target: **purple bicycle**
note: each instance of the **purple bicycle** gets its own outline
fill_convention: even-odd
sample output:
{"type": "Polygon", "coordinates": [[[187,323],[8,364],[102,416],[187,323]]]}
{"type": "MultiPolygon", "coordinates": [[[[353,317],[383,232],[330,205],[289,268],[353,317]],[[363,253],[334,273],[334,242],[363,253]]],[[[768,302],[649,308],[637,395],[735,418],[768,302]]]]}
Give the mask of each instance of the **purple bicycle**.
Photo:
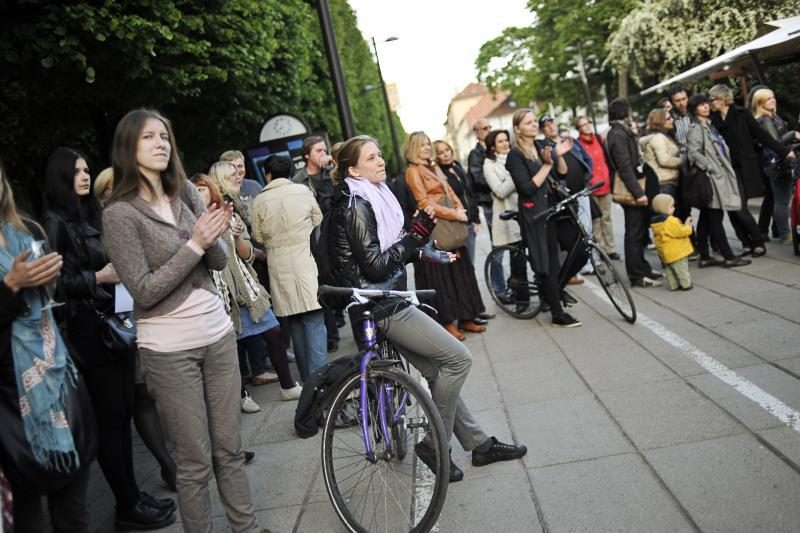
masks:
{"type": "MultiPolygon", "coordinates": [[[[340,520],[352,532],[382,531],[411,532],[426,532],[433,528],[444,504],[448,485],[449,456],[443,423],[429,393],[408,372],[407,364],[381,332],[391,325],[391,317],[387,318],[385,327],[379,327],[370,312],[365,311],[354,331],[361,336],[363,350],[358,371],[341,379],[338,386],[331,390],[332,402],[325,421],[322,440],[322,456],[324,479],[328,495],[340,520]],[[434,472],[416,455],[415,445],[423,439],[435,451],[434,472]]],[[[432,297],[436,291],[386,291],[320,286],[318,294],[351,298],[349,307],[366,303],[375,298],[399,298],[415,306],[421,306],[418,297],[432,297]]]]}

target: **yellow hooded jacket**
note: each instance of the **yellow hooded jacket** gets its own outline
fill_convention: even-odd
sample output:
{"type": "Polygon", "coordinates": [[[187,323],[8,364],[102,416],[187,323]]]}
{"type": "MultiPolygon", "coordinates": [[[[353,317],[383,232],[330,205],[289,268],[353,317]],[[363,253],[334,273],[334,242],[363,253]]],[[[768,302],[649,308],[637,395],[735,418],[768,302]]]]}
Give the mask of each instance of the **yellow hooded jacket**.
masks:
{"type": "Polygon", "coordinates": [[[693,251],[693,247],[689,238],[692,232],[692,228],[685,226],[676,216],[668,216],[665,220],[652,223],[651,228],[654,234],[654,243],[661,259],[664,264],[668,265],[691,255],[693,251]]]}

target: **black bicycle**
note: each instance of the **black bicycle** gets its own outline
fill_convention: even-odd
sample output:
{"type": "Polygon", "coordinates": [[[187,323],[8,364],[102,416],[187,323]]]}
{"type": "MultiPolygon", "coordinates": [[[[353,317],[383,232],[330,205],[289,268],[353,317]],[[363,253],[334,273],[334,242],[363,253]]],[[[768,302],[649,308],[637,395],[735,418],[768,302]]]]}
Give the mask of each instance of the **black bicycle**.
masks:
{"type": "MultiPolygon", "coordinates": [[[[484,269],[485,280],[492,298],[500,309],[515,318],[528,319],[535,317],[542,309],[542,301],[540,297],[535,275],[530,266],[529,252],[523,240],[511,244],[495,247],[486,258],[484,269]],[[498,285],[504,286],[502,290],[498,290],[498,285]]],[[[576,205],[579,198],[590,195],[594,189],[586,188],[581,191],[568,196],[550,208],[538,214],[536,218],[548,218],[563,217],[575,224],[579,231],[577,240],[565,259],[565,265],[572,265],[580,251],[584,251],[588,254],[598,281],[616,309],[627,322],[635,323],[637,315],[635,305],[630,292],[615,268],[610,258],[596,244],[593,237],[580,222],[576,210],[576,205]]],[[[500,214],[501,220],[518,220],[518,211],[506,211],[500,214]]],[[[570,268],[562,268],[560,281],[563,286],[566,281],[563,277],[570,268]]]]}

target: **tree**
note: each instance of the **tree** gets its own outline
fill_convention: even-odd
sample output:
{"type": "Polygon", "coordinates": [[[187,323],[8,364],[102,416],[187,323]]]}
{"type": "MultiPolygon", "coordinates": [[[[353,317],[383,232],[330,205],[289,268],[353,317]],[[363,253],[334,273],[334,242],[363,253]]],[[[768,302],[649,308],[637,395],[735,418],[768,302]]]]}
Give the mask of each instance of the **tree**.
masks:
{"type": "Polygon", "coordinates": [[[490,87],[498,87],[511,91],[518,102],[547,101],[557,105],[569,107],[584,106],[586,102],[581,81],[577,71],[575,45],[579,40],[583,45],[583,52],[593,100],[598,99],[600,87],[613,81],[614,73],[603,67],[604,45],[608,37],[616,28],[617,21],[636,4],[635,0],[571,0],[558,3],[530,0],[527,7],[537,16],[532,26],[507,28],[501,35],[483,45],[476,61],[479,79],[490,87]]]}
{"type": "Polygon", "coordinates": [[[609,39],[606,63],[628,71],[635,82],[642,86],[668,78],[684,70],[713,58],[752,39],[755,34],[758,22],[796,15],[800,9],[799,0],[643,0],[625,16],[609,39]]]}
{"type": "MultiPolygon", "coordinates": [[[[324,61],[316,10],[305,0],[210,0],[200,3],[188,0],[76,1],[22,0],[0,4],[0,112],[4,126],[0,133],[0,153],[17,185],[36,204],[45,158],[56,146],[67,145],[84,150],[95,168],[107,166],[114,125],[128,110],[140,106],[157,108],[172,120],[187,171],[203,170],[225,149],[255,144],[260,126],[268,115],[286,111],[301,116],[315,129],[339,132],[328,69],[324,61]]],[[[335,0],[338,35],[360,40],[361,48],[366,47],[346,0],[335,0]]],[[[358,113],[374,114],[369,106],[357,103],[357,120],[367,128],[379,127],[358,113]]],[[[343,54],[345,69],[353,68],[350,62],[365,59],[343,54]]]]}

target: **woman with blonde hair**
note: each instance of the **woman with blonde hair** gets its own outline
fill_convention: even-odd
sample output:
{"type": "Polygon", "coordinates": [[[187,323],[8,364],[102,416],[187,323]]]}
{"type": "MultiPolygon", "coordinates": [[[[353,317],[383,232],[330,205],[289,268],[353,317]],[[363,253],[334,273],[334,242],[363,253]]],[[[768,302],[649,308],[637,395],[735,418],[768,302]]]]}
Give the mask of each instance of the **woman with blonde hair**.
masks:
{"type": "MultiPolygon", "coordinates": [[[[252,265],[254,258],[253,248],[249,234],[240,217],[235,213],[230,229],[223,234],[223,238],[231,251],[226,268],[219,272],[211,271],[218,290],[226,298],[223,302],[235,326],[241,374],[245,374],[245,366],[249,362],[252,386],[259,386],[279,380],[281,384],[281,396],[283,400],[295,400],[299,398],[300,388],[292,378],[280,327],[272,309],[268,292],[259,282],[252,265]],[[268,355],[278,375],[266,371],[264,358],[268,355]]],[[[198,174],[191,179],[208,206],[221,201],[221,180],[225,180],[224,171],[230,164],[223,162],[213,164],[209,176],[198,174]]]]}
{"type": "MultiPolygon", "coordinates": [[[[791,243],[791,235],[789,225],[789,206],[791,195],[793,171],[796,161],[787,159],[765,145],[761,153],[761,166],[772,192],[772,210],[761,211],[759,218],[759,226],[763,234],[768,229],[770,217],[774,220],[773,224],[781,242],[791,243]]],[[[767,88],[761,88],[754,92],[752,99],[752,112],[757,122],[770,136],[774,140],[789,148],[800,141],[800,132],[789,129],[788,125],[782,118],[777,115],[777,103],[773,91],[767,88]]]]}
{"type": "MultiPolygon", "coordinates": [[[[506,157],[506,167],[515,185],[518,195],[519,221],[523,238],[528,249],[531,266],[536,276],[542,298],[550,307],[553,327],[577,327],[582,323],[563,310],[559,280],[560,269],[558,232],[556,223],[538,215],[547,210],[550,204],[549,197],[553,187],[558,187],[554,180],[548,179],[554,166],[552,148],[547,147],[542,150],[541,160],[537,154],[533,139],[539,134],[539,126],[533,109],[520,109],[514,113],[512,120],[515,136],[515,143],[506,157]]],[[[560,174],[566,174],[567,168],[562,156],[572,149],[572,139],[568,137],[556,143],[555,148],[560,174]]]]}
{"type": "MultiPolygon", "coordinates": [[[[436,318],[452,336],[460,340],[466,338],[458,329],[479,333],[487,329],[473,320],[485,311],[473,267],[465,243],[453,251],[459,258],[450,264],[420,263],[415,268],[415,282],[418,289],[436,289],[435,307],[438,312],[436,318]]],[[[467,224],[468,216],[460,200],[449,184],[441,169],[435,163],[432,144],[429,137],[422,131],[411,133],[406,142],[405,157],[409,165],[405,173],[407,187],[412,194],[420,210],[433,206],[436,219],[467,224]]]]}

